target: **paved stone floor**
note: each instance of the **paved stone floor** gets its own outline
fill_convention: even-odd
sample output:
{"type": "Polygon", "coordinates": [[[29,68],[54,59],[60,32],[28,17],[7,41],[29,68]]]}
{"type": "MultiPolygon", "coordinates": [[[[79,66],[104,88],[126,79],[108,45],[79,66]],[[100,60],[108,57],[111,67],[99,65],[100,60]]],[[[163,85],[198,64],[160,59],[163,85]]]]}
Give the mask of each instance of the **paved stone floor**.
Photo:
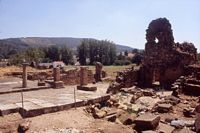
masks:
{"type": "MultiPolygon", "coordinates": [[[[22,90],[22,80],[21,78],[13,77],[5,77],[5,78],[0,80],[0,94],[8,93],[13,92],[17,92],[18,90],[18,92],[22,90]]],[[[45,85],[47,86],[42,87],[38,87],[37,83],[39,82],[37,81],[32,81],[28,80],[27,83],[28,84],[27,88],[23,88],[23,90],[28,91],[26,90],[31,90],[31,89],[33,90],[35,88],[48,88],[48,84],[45,85]]]]}
{"type": "MultiPolygon", "coordinates": [[[[98,98],[100,98],[107,95],[106,92],[107,89],[109,84],[107,83],[99,83],[94,85],[97,86],[97,91],[93,92],[89,91],[76,90],[76,86],[65,86],[65,88],[59,89],[54,89],[50,88],[50,89],[41,90],[33,91],[23,92],[24,105],[24,109],[27,110],[39,109],[48,107],[52,107],[70,104],[73,103],[74,103],[74,88],[76,91],[76,102],[84,101],[86,100],[90,100],[98,98]]],[[[17,93],[1,94],[0,97],[0,111],[6,111],[10,112],[8,114],[13,112],[7,111],[9,110],[16,109],[22,107],[22,102],[21,104],[22,99],[21,96],[21,92],[19,92],[17,93]]],[[[0,85],[1,87],[3,86],[1,85],[0,85]]]]}

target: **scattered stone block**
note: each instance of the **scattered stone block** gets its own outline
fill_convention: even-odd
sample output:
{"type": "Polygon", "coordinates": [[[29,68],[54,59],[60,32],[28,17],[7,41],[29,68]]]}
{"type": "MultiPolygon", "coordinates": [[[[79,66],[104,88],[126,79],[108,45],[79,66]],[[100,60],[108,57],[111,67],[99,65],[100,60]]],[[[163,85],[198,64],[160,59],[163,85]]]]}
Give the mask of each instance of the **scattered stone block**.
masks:
{"type": "Polygon", "coordinates": [[[95,86],[85,85],[83,86],[77,86],[78,91],[79,90],[90,91],[96,91],[97,89],[97,87],[95,86]]]}
{"type": "Polygon", "coordinates": [[[143,95],[146,96],[155,96],[157,94],[152,90],[143,90],[143,95]]]}
{"type": "Polygon", "coordinates": [[[194,109],[190,108],[184,108],[183,111],[183,115],[186,117],[193,117],[191,116],[195,113],[193,113],[194,109]]]}
{"type": "Polygon", "coordinates": [[[159,129],[158,129],[160,133],[172,133],[172,132],[175,128],[167,124],[159,123],[159,129]]]}
{"type": "Polygon", "coordinates": [[[170,124],[172,126],[176,128],[180,128],[179,129],[184,127],[185,126],[185,122],[181,120],[172,120],[170,124]]]}
{"type": "Polygon", "coordinates": [[[125,125],[129,125],[133,124],[136,117],[136,115],[132,113],[132,114],[127,113],[129,112],[123,111],[122,110],[118,112],[118,118],[121,123],[125,125]]]}
{"type": "Polygon", "coordinates": [[[31,122],[28,120],[25,121],[19,124],[18,128],[18,132],[20,133],[24,133],[29,129],[30,125],[31,122]]]}
{"type": "Polygon", "coordinates": [[[105,116],[105,118],[104,119],[111,122],[115,122],[117,117],[117,114],[113,114],[105,116]]]}
{"type": "Polygon", "coordinates": [[[94,118],[98,118],[99,119],[105,117],[107,113],[106,112],[105,110],[101,110],[96,107],[92,108],[92,114],[94,118]]]}
{"type": "Polygon", "coordinates": [[[164,98],[166,102],[167,102],[167,101],[173,105],[175,105],[179,103],[180,103],[180,99],[174,96],[170,95],[171,96],[167,96],[164,98]]]}
{"type": "Polygon", "coordinates": [[[166,104],[162,103],[164,104],[158,104],[157,107],[157,111],[160,113],[166,113],[172,110],[172,105],[170,104],[166,104]]]}
{"type": "Polygon", "coordinates": [[[138,117],[134,120],[134,122],[136,125],[136,130],[143,131],[148,130],[152,130],[156,128],[159,124],[160,120],[161,119],[159,115],[149,114],[151,113],[146,113],[138,117]]]}

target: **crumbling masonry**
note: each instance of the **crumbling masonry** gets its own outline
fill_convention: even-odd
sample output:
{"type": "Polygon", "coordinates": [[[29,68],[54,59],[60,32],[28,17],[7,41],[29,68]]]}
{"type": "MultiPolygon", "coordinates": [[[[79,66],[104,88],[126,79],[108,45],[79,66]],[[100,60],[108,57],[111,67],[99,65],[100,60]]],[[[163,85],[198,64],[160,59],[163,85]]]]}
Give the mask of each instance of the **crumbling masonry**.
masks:
{"type": "Polygon", "coordinates": [[[151,86],[153,82],[158,81],[160,82],[160,85],[167,89],[168,89],[173,82],[179,77],[184,74],[184,67],[192,64],[196,62],[197,56],[196,58],[197,51],[193,44],[191,43],[185,43],[181,44],[177,43],[174,42],[173,31],[172,33],[171,25],[167,19],[165,18],[158,18],[160,19],[153,20],[149,25],[147,30],[146,31],[146,39],[147,41],[145,45],[145,55],[142,66],[140,70],[140,83],[144,86],[151,86]]]}
{"type": "Polygon", "coordinates": [[[143,87],[151,87],[155,82],[160,84],[160,86],[166,89],[170,89],[172,84],[181,76],[186,74],[187,70],[186,69],[189,65],[197,63],[197,50],[192,43],[183,42],[182,44],[174,42],[173,32],[171,26],[170,22],[165,18],[159,18],[152,21],[149,25],[146,31],[146,40],[144,58],[141,65],[139,69],[131,69],[121,72],[116,78],[116,82],[109,87],[107,92],[115,92],[121,88],[133,86],[134,84],[143,87]],[[130,80],[132,82],[126,82],[130,80]]]}

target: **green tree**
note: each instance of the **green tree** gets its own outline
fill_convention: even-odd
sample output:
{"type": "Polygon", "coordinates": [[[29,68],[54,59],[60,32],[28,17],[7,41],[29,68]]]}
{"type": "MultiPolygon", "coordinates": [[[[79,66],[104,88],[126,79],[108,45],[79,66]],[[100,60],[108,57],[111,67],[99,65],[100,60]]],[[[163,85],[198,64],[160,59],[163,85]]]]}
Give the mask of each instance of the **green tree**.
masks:
{"type": "Polygon", "coordinates": [[[44,51],[40,48],[28,48],[24,53],[25,60],[28,62],[34,62],[38,63],[42,61],[45,55],[44,51]]]}
{"type": "Polygon", "coordinates": [[[63,48],[62,46],[61,52],[62,58],[61,59],[66,65],[70,64],[74,64],[73,55],[72,50],[68,48],[65,46],[63,48]]]}
{"type": "Polygon", "coordinates": [[[81,65],[86,65],[86,60],[88,56],[88,41],[89,40],[85,39],[81,42],[81,44],[82,45],[78,46],[77,50],[78,48],[78,53],[79,61],[81,65]]]}
{"type": "Polygon", "coordinates": [[[60,47],[56,46],[57,45],[53,45],[49,47],[48,46],[46,53],[46,57],[47,57],[53,61],[57,61],[61,60],[61,51],[60,47]]]}
{"type": "Polygon", "coordinates": [[[90,62],[89,64],[91,65],[98,61],[105,65],[110,65],[114,63],[116,58],[116,47],[114,43],[107,40],[100,40],[102,41],[91,39],[86,39],[88,40],[83,40],[82,44],[78,47],[78,51],[80,64],[85,65],[86,63],[86,59],[88,58],[90,62]]]}
{"type": "Polygon", "coordinates": [[[124,55],[127,56],[128,56],[128,52],[129,51],[125,50],[124,55]]]}

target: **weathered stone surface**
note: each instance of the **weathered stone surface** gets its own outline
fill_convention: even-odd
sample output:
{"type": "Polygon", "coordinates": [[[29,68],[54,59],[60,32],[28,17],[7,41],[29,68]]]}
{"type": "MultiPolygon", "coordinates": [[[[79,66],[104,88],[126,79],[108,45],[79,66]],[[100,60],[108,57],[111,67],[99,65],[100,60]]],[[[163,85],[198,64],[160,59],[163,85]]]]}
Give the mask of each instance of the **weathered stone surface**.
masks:
{"type": "Polygon", "coordinates": [[[133,124],[134,120],[135,120],[136,116],[135,114],[129,114],[129,113],[125,111],[122,111],[118,112],[118,118],[121,123],[125,125],[129,125],[133,124]]]}
{"type": "Polygon", "coordinates": [[[173,133],[196,133],[187,128],[182,128],[184,129],[177,129],[172,132],[173,133]]]}
{"type": "Polygon", "coordinates": [[[64,70],[61,76],[61,80],[63,81],[65,85],[74,85],[81,84],[80,81],[81,83],[80,78],[80,76],[83,76],[85,84],[88,84],[93,82],[94,80],[94,75],[91,69],[90,71],[88,67],[85,67],[82,71],[84,71],[84,75],[79,74],[81,73],[81,69],[81,68],[72,69],[66,70],[64,70]]]}
{"type": "Polygon", "coordinates": [[[159,124],[160,120],[160,116],[151,114],[149,113],[145,113],[147,114],[144,114],[136,118],[134,122],[136,125],[136,129],[141,131],[148,130],[152,130],[156,128],[159,124]]]}
{"type": "Polygon", "coordinates": [[[172,105],[176,105],[176,104],[180,103],[180,99],[174,96],[170,95],[171,96],[167,96],[164,98],[166,102],[168,102],[172,104],[172,105]]]}
{"type": "Polygon", "coordinates": [[[15,113],[19,111],[19,107],[18,106],[14,104],[10,104],[2,105],[0,103],[0,116],[2,116],[7,115],[11,113],[15,113]]]}
{"type": "Polygon", "coordinates": [[[97,89],[97,87],[95,86],[85,85],[83,86],[77,86],[78,91],[79,90],[90,91],[96,91],[97,89]]]}
{"type": "Polygon", "coordinates": [[[152,90],[144,90],[142,91],[144,96],[155,96],[157,94],[152,90]]]}
{"type": "Polygon", "coordinates": [[[195,129],[197,133],[199,133],[200,131],[200,116],[198,116],[195,121],[195,129]]]}
{"type": "Polygon", "coordinates": [[[57,89],[60,88],[64,88],[64,85],[63,81],[55,81],[53,84],[53,88],[57,89]]]}
{"type": "Polygon", "coordinates": [[[189,43],[184,43],[180,44],[174,42],[173,32],[172,31],[170,22],[165,18],[159,18],[157,19],[152,21],[149,25],[147,30],[146,31],[146,38],[147,42],[145,45],[145,53],[144,57],[143,64],[140,70],[140,84],[146,86],[151,86],[154,81],[159,81],[162,86],[167,89],[169,89],[171,84],[176,81],[177,78],[184,74],[184,66],[187,65],[185,66],[192,64],[197,61],[196,60],[196,55],[197,51],[193,44],[189,43]]]}
{"type": "Polygon", "coordinates": [[[159,123],[159,129],[158,127],[159,132],[164,133],[172,133],[172,132],[175,128],[167,124],[159,123]]]}
{"type": "Polygon", "coordinates": [[[172,110],[172,105],[170,104],[158,104],[157,107],[157,111],[160,113],[166,113],[172,110]]]}
{"type": "Polygon", "coordinates": [[[190,108],[184,108],[183,111],[183,115],[186,117],[192,117],[192,115],[194,115],[193,111],[194,113],[194,109],[190,108]]]}
{"type": "Polygon", "coordinates": [[[117,118],[117,114],[113,114],[105,116],[105,118],[104,119],[111,122],[115,122],[117,118]]]}
{"type": "Polygon", "coordinates": [[[199,114],[200,114],[200,105],[197,105],[195,108],[195,112],[199,114]]]}
{"type": "Polygon", "coordinates": [[[185,122],[182,120],[172,120],[170,124],[170,125],[175,127],[178,128],[183,128],[185,126],[185,122]]]}
{"type": "Polygon", "coordinates": [[[29,129],[30,125],[31,122],[28,120],[25,121],[19,124],[18,128],[18,132],[23,133],[24,133],[29,129]]]}
{"type": "Polygon", "coordinates": [[[146,108],[147,110],[151,110],[155,105],[158,101],[159,101],[161,100],[157,98],[153,98],[148,96],[145,96],[138,98],[135,103],[136,104],[142,109],[142,108],[146,108]]]}
{"type": "Polygon", "coordinates": [[[97,110],[93,113],[93,117],[96,118],[102,118],[106,116],[106,112],[101,110],[97,110]]]}
{"type": "Polygon", "coordinates": [[[100,62],[96,62],[95,67],[95,77],[94,75],[95,79],[96,82],[102,81],[101,77],[102,79],[102,70],[103,66],[100,62]]]}
{"type": "Polygon", "coordinates": [[[200,85],[199,84],[195,84],[185,83],[183,88],[182,89],[182,90],[185,94],[199,96],[200,94],[200,85]]]}

